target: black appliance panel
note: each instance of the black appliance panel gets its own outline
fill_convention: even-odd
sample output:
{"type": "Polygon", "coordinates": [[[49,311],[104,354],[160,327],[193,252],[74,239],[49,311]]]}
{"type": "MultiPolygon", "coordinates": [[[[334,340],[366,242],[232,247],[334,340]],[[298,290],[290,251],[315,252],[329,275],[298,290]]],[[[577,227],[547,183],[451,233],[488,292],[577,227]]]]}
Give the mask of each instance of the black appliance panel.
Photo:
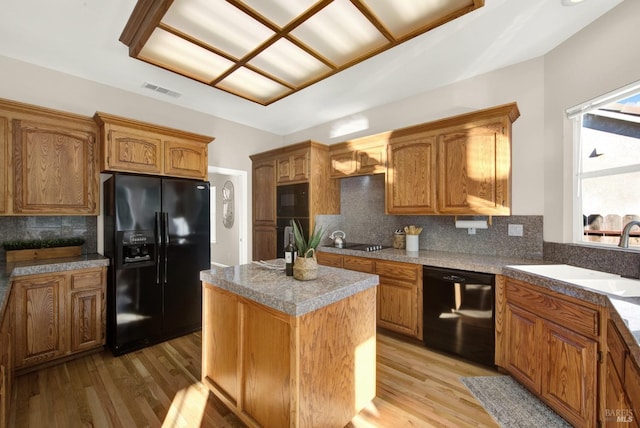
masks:
{"type": "Polygon", "coordinates": [[[291,226],[291,221],[294,220],[299,222],[303,233],[306,239],[308,239],[310,231],[309,218],[308,217],[304,218],[278,218],[276,223],[277,237],[277,249],[276,258],[284,258],[285,227],[291,226]]]}
{"type": "Polygon", "coordinates": [[[164,215],[163,225],[165,238],[163,259],[164,301],[164,322],[163,329],[167,335],[174,336],[196,330],[201,328],[202,294],[200,278],[200,271],[210,268],[210,192],[209,183],[180,180],[164,179],[162,187],[162,207],[164,215]]]}
{"type": "Polygon", "coordinates": [[[309,183],[299,183],[297,184],[283,185],[277,186],[277,192],[276,208],[277,218],[309,218],[309,183]]]}
{"type": "Polygon", "coordinates": [[[424,266],[423,274],[423,327],[424,343],[429,347],[458,355],[469,360],[488,366],[494,366],[495,362],[495,308],[495,289],[495,275],[489,274],[424,266]]]}

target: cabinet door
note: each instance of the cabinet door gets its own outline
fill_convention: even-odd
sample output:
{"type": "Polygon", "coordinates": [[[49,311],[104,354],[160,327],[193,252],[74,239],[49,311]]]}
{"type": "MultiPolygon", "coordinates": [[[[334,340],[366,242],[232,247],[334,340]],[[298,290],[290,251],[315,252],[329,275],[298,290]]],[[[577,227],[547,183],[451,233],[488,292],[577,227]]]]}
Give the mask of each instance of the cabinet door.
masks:
{"type": "Polygon", "coordinates": [[[626,420],[632,422],[631,426],[640,426],[640,367],[633,361],[634,357],[628,354],[625,360],[625,373],[624,388],[626,392],[626,398],[629,404],[629,408],[632,410],[632,414],[626,413],[626,420]]]}
{"type": "Polygon", "coordinates": [[[8,119],[4,117],[0,117],[0,214],[7,212],[8,194],[8,182],[7,184],[9,165],[8,155],[9,141],[9,130],[8,119]]]}
{"type": "Polygon", "coordinates": [[[330,156],[330,177],[333,178],[347,177],[356,174],[357,169],[356,160],[356,153],[355,149],[347,148],[340,150],[331,149],[330,156]]]}
{"type": "Polygon", "coordinates": [[[280,183],[298,181],[307,181],[309,178],[309,149],[303,149],[305,150],[298,151],[277,159],[277,182],[280,183]]]}
{"type": "Polygon", "coordinates": [[[596,412],[598,343],[594,340],[587,338],[548,321],[545,321],[542,345],[544,358],[542,366],[543,370],[541,396],[549,402],[554,408],[559,409],[565,418],[575,426],[590,427],[596,425],[596,412]]]}
{"type": "Polygon", "coordinates": [[[9,427],[9,413],[11,401],[12,382],[13,374],[13,341],[12,334],[14,329],[12,324],[13,316],[13,304],[10,300],[5,307],[4,319],[0,319],[0,427],[9,427]]]}
{"type": "Polygon", "coordinates": [[[437,212],[436,203],[436,151],[435,136],[424,134],[392,140],[388,146],[388,163],[386,179],[386,211],[390,214],[432,214],[437,212]]]}
{"type": "Polygon", "coordinates": [[[638,416],[629,412],[631,407],[626,398],[624,387],[615,368],[613,367],[614,363],[610,353],[607,359],[605,405],[605,413],[602,418],[606,427],[627,428],[631,427],[627,419],[628,416],[638,416]]]}
{"type": "Polygon", "coordinates": [[[16,367],[20,368],[39,363],[64,355],[67,350],[64,337],[66,276],[61,275],[46,275],[48,276],[27,277],[14,281],[16,305],[16,367]]]}
{"type": "Polygon", "coordinates": [[[253,203],[253,219],[254,225],[269,224],[275,227],[276,219],[276,191],[275,160],[262,161],[254,162],[252,167],[253,203]]]}
{"type": "Polygon", "coordinates": [[[271,260],[277,258],[276,251],[277,253],[277,232],[275,226],[261,226],[253,228],[253,250],[252,252],[253,260],[271,260]]]}
{"type": "Polygon", "coordinates": [[[541,382],[541,359],[539,338],[541,337],[541,321],[533,314],[507,302],[505,310],[505,328],[506,338],[504,338],[504,343],[506,354],[506,368],[514,377],[534,391],[539,391],[541,382]]]}
{"type": "Polygon", "coordinates": [[[79,291],[72,291],[70,297],[70,319],[71,352],[77,352],[98,347],[104,345],[104,326],[102,316],[104,307],[103,300],[103,291],[101,288],[83,289],[79,291]]]}
{"type": "Polygon", "coordinates": [[[151,174],[161,174],[163,169],[163,164],[162,141],[159,135],[151,133],[146,133],[142,131],[137,132],[127,128],[121,128],[117,126],[107,126],[105,130],[106,134],[106,146],[104,150],[103,156],[106,156],[105,166],[105,170],[110,171],[137,172],[151,174]]]}
{"type": "Polygon", "coordinates": [[[271,427],[291,427],[290,421],[292,396],[291,374],[294,364],[291,360],[293,354],[291,347],[294,343],[291,331],[291,327],[286,316],[280,312],[255,304],[250,303],[244,305],[243,309],[241,337],[243,341],[242,357],[242,381],[243,409],[251,418],[257,422],[256,426],[271,427]]]}
{"type": "Polygon", "coordinates": [[[75,214],[98,215],[98,185],[96,132],[92,126],[80,123],[75,128],[67,122],[55,125],[17,119],[13,121],[14,212],[24,214],[75,214]]]}
{"type": "Polygon", "coordinates": [[[510,147],[509,138],[506,134],[509,125],[507,121],[498,121],[454,130],[438,136],[438,208],[440,213],[453,214],[497,214],[506,215],[510,214],[510,147]]]}
{"type": "Polygon", "coordinates": [[[239,391],[239,371],[240,367],[239,356],[241,334],[240,330],[239,307],[238,299],[235,295],[223,291],[209,285],[205,285],[203,299],[203,339],[202,378],[224,393],[234,405],[238,405],[239,391]]]}
{"type": "Polygon", "coordinates": [[[164,175],[191,178],[206,179],[207,175],[207,145],[192,142],[173,139],[168,139],[164,141],[164,175]]]}

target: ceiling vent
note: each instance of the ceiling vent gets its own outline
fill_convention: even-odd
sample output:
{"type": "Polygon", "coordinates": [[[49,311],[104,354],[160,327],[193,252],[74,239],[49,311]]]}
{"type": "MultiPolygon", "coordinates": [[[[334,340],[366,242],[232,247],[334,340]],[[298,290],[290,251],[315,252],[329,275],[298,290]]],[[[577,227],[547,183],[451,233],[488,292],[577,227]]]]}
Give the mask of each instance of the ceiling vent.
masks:
{"type": "Polygon", "coordinates": [[[176,98],[178,98],[182,96],[182,94],[178,92],[147,82],[145,82],[142,86],[147,89],[176,98]]]}

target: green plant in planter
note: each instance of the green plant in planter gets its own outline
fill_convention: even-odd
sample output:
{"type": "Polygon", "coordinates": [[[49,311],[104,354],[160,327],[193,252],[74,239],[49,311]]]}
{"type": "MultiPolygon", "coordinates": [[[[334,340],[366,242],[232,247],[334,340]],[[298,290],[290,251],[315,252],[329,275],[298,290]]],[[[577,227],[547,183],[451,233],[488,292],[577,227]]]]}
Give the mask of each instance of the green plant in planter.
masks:
{"type": "Polygon", "coordinates": [[[317,228],[315,223],[308,240],[306,240],[299,221],[294,219],[291,223],[293,230],[295,243],[300,257],[304,257],[308,258],[313,257],[314,253],[321,241],[324,232],[323,227],[317,228]],[[308,252],[311,248],[315,251],[308,252]]]}
{"type": "Polygon", "coordinates": [[[85,238],[51,238],[49,239],[17,240],[13,241],[6,241],[2,244],[4,249],[7,251],[16,250],[32,249],[51,248],[55,247],[76,246],[82,245],[85,242],[85,238]]]}

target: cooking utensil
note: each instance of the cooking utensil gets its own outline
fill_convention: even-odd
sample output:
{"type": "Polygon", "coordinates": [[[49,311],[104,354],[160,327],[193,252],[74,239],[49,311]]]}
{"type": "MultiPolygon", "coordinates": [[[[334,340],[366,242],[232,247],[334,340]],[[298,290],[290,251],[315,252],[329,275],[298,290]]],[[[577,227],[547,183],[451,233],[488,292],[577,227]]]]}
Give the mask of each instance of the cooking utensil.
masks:
{"type": "Polygon", "coordinates": [[[424,228],[413,225],[409,225],[411,226],[406,226],[405,225],[404,230],[407,235],[419,235],[423,229],[424,228]]]}
{"type": "Polygon", "coordinates": [[[334,243],[334,247],[339,248],[344,248],[346,244],[346,234],[345,232],[340,230],[335,230],[337,231],[332,232],[330,236],[330,238],[334,243]]]}

